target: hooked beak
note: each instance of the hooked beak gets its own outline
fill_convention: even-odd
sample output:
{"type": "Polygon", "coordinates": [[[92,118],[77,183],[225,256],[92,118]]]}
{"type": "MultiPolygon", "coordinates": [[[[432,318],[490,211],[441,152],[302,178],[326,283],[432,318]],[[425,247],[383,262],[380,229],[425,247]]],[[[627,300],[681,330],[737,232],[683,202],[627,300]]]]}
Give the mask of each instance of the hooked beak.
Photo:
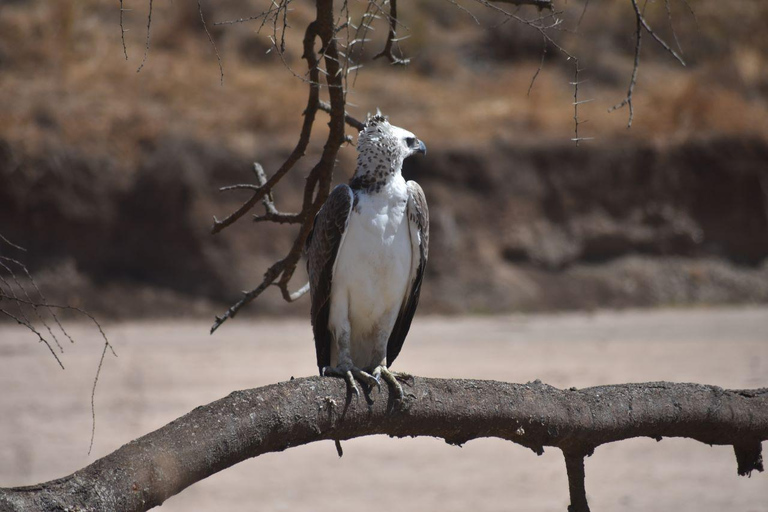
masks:
{"type": "Polygon", "coordinates": [[[418,148],[413,152],[417,153],[421,153],[422,155],[426,155],[427,151],[425,144],[420,140],[418,142],[418,148]]]}

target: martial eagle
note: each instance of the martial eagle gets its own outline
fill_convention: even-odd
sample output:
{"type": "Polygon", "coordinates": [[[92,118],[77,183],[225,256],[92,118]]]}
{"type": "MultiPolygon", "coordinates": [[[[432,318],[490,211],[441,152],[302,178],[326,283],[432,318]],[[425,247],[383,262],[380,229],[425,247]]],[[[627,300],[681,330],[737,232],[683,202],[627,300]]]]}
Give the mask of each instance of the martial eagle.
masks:
{"type": "Polygon", "coordinates": [[[356,172],[350,182],[336,186],[316,216],[313,229],[307,242],[308,268],[311,297],[311,319],[320,374],[345,378],[349,390],[358,394],[355,378],[370,387],[379,386],[381,377],[396,394],[396,400],[403,400],[403,389],[396,378],[406,376],[388,370],[401,350],[417,306],[428,255],[429,216],[423,189],[414,181],[405,181],[401,173],[403,160],[416,153],[426,154],[426,146],[410,132],[392,125],[380,113],[369,117],[358,138],[358,156],[356,172]]]}

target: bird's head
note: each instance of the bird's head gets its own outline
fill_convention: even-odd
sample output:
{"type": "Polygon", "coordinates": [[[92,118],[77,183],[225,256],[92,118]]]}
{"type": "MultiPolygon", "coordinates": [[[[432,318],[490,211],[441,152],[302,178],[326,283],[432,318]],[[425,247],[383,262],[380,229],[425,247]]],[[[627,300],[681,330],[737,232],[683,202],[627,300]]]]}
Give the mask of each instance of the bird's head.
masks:
{"type": "Polygon", "coordinates": [[[401,165],[404,159],[414,154],[426,154],[426,146],[413,133],[390,124],[387,117],[377,111],[377,115],[369,115],[364,128],[360,132],[358,140],[358,151],[361,156],[365,155],[388,159],[394,163],[401,165]]]}

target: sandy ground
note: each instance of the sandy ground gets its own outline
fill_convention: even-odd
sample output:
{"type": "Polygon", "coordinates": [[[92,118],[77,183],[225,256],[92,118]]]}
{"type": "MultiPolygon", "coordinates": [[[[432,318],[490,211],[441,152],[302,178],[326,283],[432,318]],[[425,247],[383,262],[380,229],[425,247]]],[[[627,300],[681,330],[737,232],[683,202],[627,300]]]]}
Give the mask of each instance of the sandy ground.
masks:
{"type": "MultiPolygon", "coordinates": [[[[238,319],[210,338],[206,322],[124,323],[106,328],[119,356],[107,358],[96,395],[97,429],[93,454],[87,455],[91,427],[90,388],[101,349],[96,331],[84,324],[71,326],[78,343],[65,347],[62,372],[42,346],[19,327],[0,326],[0,486],[26,485],[65,475],[194,408],[236,390],[315,373],[313,345],[307,321],[242,321],[238,319]]],[[[660,380],[699,382],[733,388],[768,387],[768,308],[749,308],[466,318],[418,318],[395,368],[426,376],[481,378],[520,382],[538,379],[559,387],[660,380]]],[[[565,471],[560,451],[549,448],[541,458],[521,447],[494,439],[476,440],[459,449],[433,439],[395,439],[373,437],[344,442],[345,456],[339,460],[330,441],[252,459],[203,481],[167,501],[162,509],[174,511],[355,511],[385,507],[399,511],[565,511],[568,501],[565,471]]],[[[737,476],[734,455],[729,447],[709,447],[692,441],[636,439],[599,448],[587,462],[587,489],[594,511],[768,511],[768,476],[761,472],[750,479],[737,476]]]]}

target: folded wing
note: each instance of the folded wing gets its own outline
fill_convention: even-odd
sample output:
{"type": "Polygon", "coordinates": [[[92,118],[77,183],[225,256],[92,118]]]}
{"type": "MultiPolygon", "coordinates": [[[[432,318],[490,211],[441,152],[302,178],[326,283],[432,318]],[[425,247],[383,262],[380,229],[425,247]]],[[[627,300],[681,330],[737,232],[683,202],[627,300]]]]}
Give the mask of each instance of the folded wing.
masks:
{"type": "Polygon", "coordinates": [[[426,200],[422,188],[414,181],[407,181],[409,193],[407,212],[412,252],[411,269],[408,287],[399,313],[387,345],[387,367],[391,365],[399,354],[409,330],[419,299],[421,286],[428,257],[429,227],[429,214],[426,200]]]}
{"type": "Polygon", "coordinates": [[[330,365],[332,339],[328,324],[329,320],[331,289],[338,251],[343,242],[347,230],[350,213],[354,202],[354,194],[347,184],[337,186],[331,193],[326,202],[315,217],[313,229],[309,236],[306,244],[307,258],[307,269],[309,276],[311,303],[311,320],[316,348],[317,364],[320,369],[330,365]]]}

